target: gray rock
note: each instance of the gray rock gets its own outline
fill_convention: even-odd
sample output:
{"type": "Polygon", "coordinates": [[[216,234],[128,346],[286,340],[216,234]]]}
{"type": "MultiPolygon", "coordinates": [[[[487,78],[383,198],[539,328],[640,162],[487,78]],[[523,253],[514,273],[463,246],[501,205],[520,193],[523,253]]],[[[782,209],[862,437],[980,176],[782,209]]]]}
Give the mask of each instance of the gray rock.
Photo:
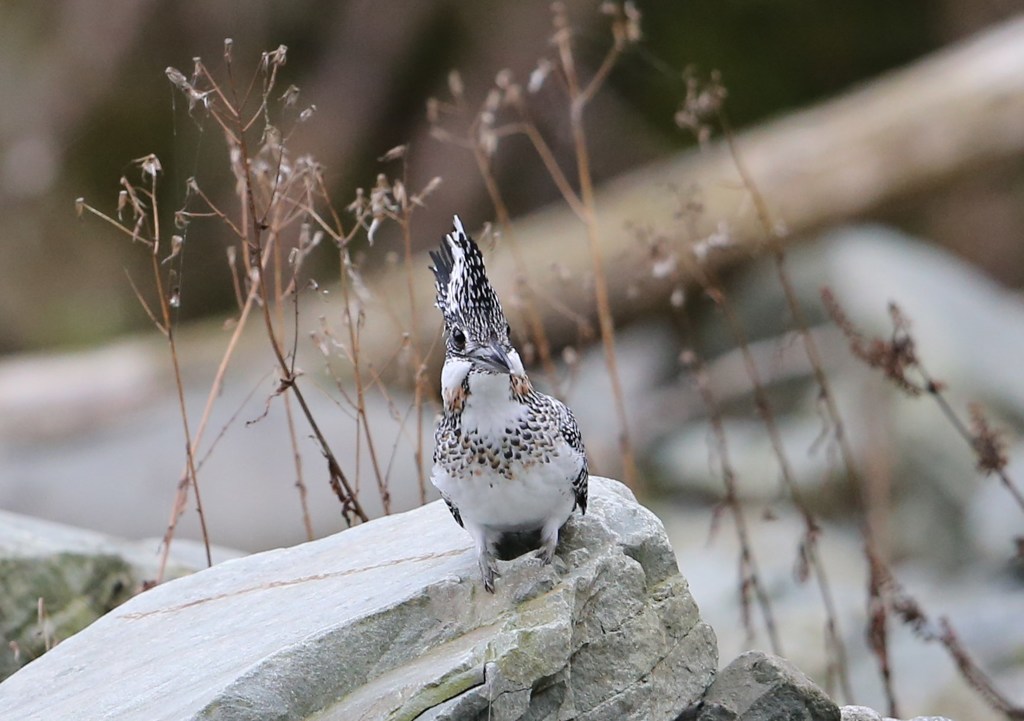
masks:
{"type": "MultiPolygon", "coordinates": [[[[0,511],[0,636],[5,642],[0,651],[0,679],[7,677],[25,663],[41,655],[53,644],[79,631],[135,594],[145,581],[156,577],[158,562],[158,541],[129,542],[97,533],[7,512],[0,511]]],[[[170,579],[185,575],[205,566],[205,553],[200,556],[188,541],[173,544],[165,576],[170,579]]],[[[214,560],[240,555],[224,549],[214,549],[214,560]]]]}
{"type": "Polygon", "coordinates": [[[619,483],[592,477],[590,509],[567,524],[554,566],[542,567],[531,555],[501,564],[496,595],[483,592],[470,539],[439,502],[372,522],[322,540],[233,560],[138,595],[0,684],[0,717],[26,721],[61,718],[120,719],[463,719],[669,719],[701,697],[717,665],[714,631],[701,620],[660,522],[619,483]]]}
{"type": "Polygon", "coordinates": [[[697,721],[775,721],[779,719],[815,721],[840,721],[840,711],[827,695],[806,676],[785,659],[759,651],[751,651],[741,655],[720,672],[708,691],[697,721]]]}
{"type": "MultiPolygon", "coordinates": [[[[890,717],[882,717],[879,713],[868,707],[860,706],[845,706],[841,708],[841,721],[899,721],[890,717]]],[[[907,721],[952,721],[945,717],[933,716],[919,716],[907,721]]]]}

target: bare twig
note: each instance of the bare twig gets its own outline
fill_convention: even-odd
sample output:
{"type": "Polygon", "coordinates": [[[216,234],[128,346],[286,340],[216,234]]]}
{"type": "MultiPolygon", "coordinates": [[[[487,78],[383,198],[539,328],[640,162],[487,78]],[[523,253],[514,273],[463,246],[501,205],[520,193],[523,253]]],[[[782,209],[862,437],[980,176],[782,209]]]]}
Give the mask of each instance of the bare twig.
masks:
{"type": "Polygon", "coordinates": [[[684,365],[690,370],[708,413],[714,439],[715,449],[726,491],[725,497],[722,502],[733,518],[740,547],[740,596],[744,622],[749,640],[753,640],[754,630],[750,612],[750,593],[754,592],[774,654],[784,655],[769,595],[761,579],[736,481],[736,476],[729,453],[726,434],[718,401],[711,387],[704,362],[694,350],[686,349],[681,356],[684,365]]]}
{"type": "Polygon", "coordinates": [[[948,618],[940,616],[937,626],[932,622],[920,605],[890,574],[885,580],[885,592],[894,611],[913,631],[923,641],[940,643],[956,664],[959,671],[968,684],[983,697],[990,706],[1000,712],[1010,721],[1019,721],[1024,719],[1024,706],[1015,704],[997,689],[987,674],[983,671],[963,645],[948,618]]]}
{"type": "Polygon", "coordinates": [[[907,395],[916,396],[926,394],[932,397],[949,423],[974,453],[978,470],[987,475],[996,474],[1017,506],[1024,512],[1024,496],[1006,470],[1008,460],[1000,433],[991,427],[980,404],[973,403],[968,406],[969,422],[964,422],[953,408],[946,397],[946,384],[932,376],[927,370],[916,349],[916,343],[911,333],[909,320],[896,303],[889,303],[889,313],[894,326],[889,340],[874,338],[868,341],[854,325],[840,305],[831,290],[825,287],[822,291],[823,304],[833,320],[849,341],[851,353],[869,366],[881,370],[886,378],[907,395]]]}
{"type": "MultiPolygon", "coordinates": [[[[597,75],[591,84],[581,90],[572,47],[570,26],[564,5],[555,2],[554,9],[555,34],[553,39],[557,49],[562,71],[568,84],[570,124],[577,167],[577,177],[582,213],[591,255],[595,297],[604,350],[620,432],[620,449],[622,453],[625,482],[635,488],[638,482],[634,449],[630,436],[625,398],[622,390],[616,351],[614,322],[604,265],[604,258],[600,241],[589,152],[583,118],[586,105],[607,73],[597,75]]],[[[601,68],[609,67],[622,50],[625,38],[616,33],[615,42],[601,68]]]]}

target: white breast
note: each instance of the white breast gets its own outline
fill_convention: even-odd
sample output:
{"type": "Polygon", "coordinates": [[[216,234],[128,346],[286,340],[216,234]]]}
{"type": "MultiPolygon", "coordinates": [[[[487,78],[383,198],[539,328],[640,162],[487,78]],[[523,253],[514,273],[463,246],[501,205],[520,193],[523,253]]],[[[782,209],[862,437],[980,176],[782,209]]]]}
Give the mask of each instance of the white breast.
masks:
{"type": "MultiPolygon", "coordinates": [[[[454,464],[436,463],[432,473],[432,482],[459,510],[465,523],[497,530],[526,530],[540,528],[553,518],[559,525],[569,517],[575,504],[572,482],[582,467],[583,456],[560,438],[545,460],[523,452],[521,460],[508,461],[512,467],[501,472],[481,463],[454,464]]],[[[491,440],[498,447],[508,428],[515,428],[529,411],[527,406],[511,399],[510,376],[502,374],[473,373],[469,377],[469,392],[461,414],[461,432],[478,442],[491,440]]]]}

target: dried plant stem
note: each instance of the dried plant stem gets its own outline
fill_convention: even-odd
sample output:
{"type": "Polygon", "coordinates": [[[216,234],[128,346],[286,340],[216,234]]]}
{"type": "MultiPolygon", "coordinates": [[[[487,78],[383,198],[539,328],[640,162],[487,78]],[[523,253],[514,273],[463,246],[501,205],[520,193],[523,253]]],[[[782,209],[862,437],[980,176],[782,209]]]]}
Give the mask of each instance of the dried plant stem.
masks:
{"type": "Polygon", "coordinates": [[[873,547],[866,545],[865,552],[869,566],[868,595],[868,622],[867,635],[869,644],[877,662],[888,707],[888,714],[893,717],[900,717],[893,680],[892,665],[889,650],[889,617],[885,589],[890,575],[887,565],[875,553],[873,547]]]}
{"type": "MultiPolygon", "coordinates": [[[[208,566],[212,566],[212,557],[208,532],[196,472],[194,452],[187,416],[182,378],[174,338],[173,330],[168,324],[167,332],[175,378],[179,405],[181,413],[183,428],[186,440],[186,452],[188,472],[187,479],[195,493],[196,506],[206,558],[208,566]]],[[[169,526],[168,531],[170,535],[165,535],[164,540],[165,553],[169,547],[170,537],[173,533],[173,526],[169,526]]],[[[165,563],[162,559],[161,566],[161,577],[165,563]]],[[[158,281],[158,291],[160,286],[158,281]]]]}
{"type": "Polygon", "coordinates": [[[77,204],[80,210],[86,210],[127,235],[134,241],[138,240],[149,248],[152,269],[161,316],[159,320],[129,275],[129,282],[147,315],[168,341],[180,412],[185,437],[187,461],[185,472],[179,482],[175,500],[163,539],[163,550],[158,573],[158,581],[162,579],[166,565],[171,540],[178,520],[186,507],[189,486],[193,487],[196,497],[197,509],[208,565],[212,565],[212,558],[194,460],[194,442],[190,432],[184,395],[183,382],[179,363],[169,300],[165,292],[159,258],[159,222],[156,189],[156,172],[149,172],[152,184],[147,192],[152,206],[150,215],[153,226],[152,241],[141,237],[139,230],[146,216],[142,214],[143,205],[138,199],[137,192],[127,180],[122,179],[123,192],[130,196],[132,206],[137,215],[136,226],[130,229],[122,223],[79,200],[77,204]]]}
{"type": "MultiPolygon", "coordinates": [[[[977,459],[980,471],[1002,473],[1007,461],[998,434],[989,427],[979,408],[971,407],[971,420],[976,429],[973,434],[957,416],[944,396],[943,385],[928,374],[916,352],[914,339],[909,332],[909,322],[895,303],[890,303],[889,312],[895,326],[890,341],[876,339],[868,344],[847,317],[829,289],[822,290],[823,302],[834,321],[850,342],[852,353],[871,367],[880,369],[900,390],[913,397],[927,392],[934,398],[951,424],[970,446],[977,459]],[[910,378],[907,371],[915,371],[918,377],[910,378]]],[[[872,573],[869,590],[871,621],[869,632],[883,678],[886,683],[893,715],[897,715],[890,685],[891,667],[887,654],[886,631],[886,613],[889,608],[914,629],[918,636],[927,641],[939,640],[957,665],[964,679],[995,708],[1011,718],[1024,718],[1024,709],[1014,706],[998,692],[990,679],[973,661],[959,642],[948,621],[941,618],[943,632],[937,634],[927,628],[927,618],[919,605],[902,590],[885,563],[877,554],[871,542],[871,529],[868,525],[866,548],[872,573]]],[[[1005,481],[1012,490],[1016,490],[1007,476],[1005,481]]]]}
{"type": "MultiPolygon", "coordinates": [[[[256,297],[255,285],[250,291],[242,308],[241,313],[214,376],[198,426],[193,444],[198,447],[205,432],[215,401],[220,395],[226,373],[256,297]]],[[[162,551],[156,580],[157,584],[163,581],[171,545],[178,521],[187,501],[188,475],[188,465],[179,480],[178,490],[162,543],[162,551]]]]}
{"type": "Polygon", "coordinates": [[[697,389],[708,412],[718,458],[726,491],[724,502],[733,518],[740,547],[740,594],[744,624],[749,640],[753,640],[755,633],[750,611],[750,590],[754,593],[765,624],[773,653],[784,656],[771,602],[760,576],[758,565],[751,542],[745,514],[739,497],[735,474],[730,455],[719,403],[711,387],[706,367],[701,357],[692,348],[684,351],[684,358],[693,375],[697,389]]]}
{"type": "Polygon", "coordinates": [[[991,680],[977,664],[960,641],[958,636],[946,617],[939,617],[940,633],[937,638],[953,659],[961,673],[975,689],[987,700],[990,705],[1012,721],[1019,721],[1024,720],[1024,707],[1013,703],[995,687],[991,680]]]}
{"type": "MultiPolygon", "coordinates": [[[[859,492],[861,509],[865,509],[864,486],[857,469],[854,455],[825,370],[823,360],[785,266],[785,257],[778,229],[772,220],[768,205],[748,169],[738,149],[735,136],[725,114],[720,109],[718,116],[730,156],[752,201],[776,268],[776,274],[784,293],[785,299],[820,391],[820,398],[824,402],[836,441],[839,447],[844,466],[853,486],[859,492]]],[[[896,716],[896,703],[891,682],[888,657],[881,660],[884,682],[889,702],[891,715],[896,716]]],[[[874,529],[869,526],[862,526],[864,540],[869,560],[881,558],[877,549],[874,529]]],[[[833,637],[842,667],[845,667],[845,651],[837,631],[833,630],[833,637]]],[[[841,678],[845,695],[852,701],[852,695],[844,669],[841,678]]],[[[881,644],[878,648],[887,649],[887,644],[881,644]]]]}
{"type": "MultiPolygon", "coordinates": [[[[576,161],[582,217],[586,230],[593,270],[595,298],[605,357],[620,429],[620,447],[622,454],[625,482],[636,489],[638,478],[633,444],[630,435],[627,408],[621,385],[616,352],[614,320],[609,296],[599,229],[595,209],[595,200],[590,163],[582,112],[598,86],[593,82],[584,90],[580,90],[568,28],[563,28],[554,35],[567,84],[570,102],[570,124],[576,161]]],[[[603,66],[612,64],[621,50],[621,43],[617,40],[603,66]]],[[[601,80],[605,76],[599,75],[593,81],[601,80]]]]}
{"type": "MultiPolygon", "coordinates": [[[[195,495],[197,513],[208,566],[212,566],[212,557],[209,537],[196,470],[193,439],[190,431],[182,377],[172,319],[170,302],[164,288],[158,253],[160,233],[156,191],[156,173],[151,173],[150,199],[152,203],[153,243],[150,256],[156,289],[163,320],[163,330],[169,346],[185,441],[188,476],[187,477],[195,495]]],[[[165,547],[169,545],[169,538],[165,536],[165,547]]]]}
{"type": "Polygon", "coordinates": [[[999,461],[992,463],[986,463],[979,448],[979,444],[982,440],[980,436],[971,432],[956,413],[946,398],[942,388],[942,384],[937,382],[927,373],[919,359],[917,365],[919,371],[925,379],[925,388],[928,393],[935,401],[948,421],[979,457],[979,467],[988,472],[995,473],[1005,488],[1019,508],[1024,512],[1024,496],[1009,475],[1005,470],[1005,462],[999,461]]]}
{"type": "MultiPolygon", "coordinates": [[[[298,493],[306,537],[310,541],[314,540],[314,533],[308,505],[308,495],[303,476],[303,469],[290,396],[285,393],[283,399],[289,439],[296,476],[294,484],[298,493]]],[[[273,242],[273,250],[275,257],[275,295],[279,326],[284,327],[284,308],[283,299],[287,291],[282,290],[282,274],[281,242],[273,242]]],[[[292,296],[294,313],[293,322],[293,334],[290,354],[291,360],[290,372],[294,377],[297,352],[299,316],[298,295],[293,291],[292,296]]],[[[289,283],[289,288],[295,288],[295,272],[289,283]]]]}
{"type": "MultiPolygon", "coordinates": [[[[513,240],[511,216],[493,172],[490,158],[478,144],[473,144],[472,148],[478,169],[495,211],[504,238],[513,241],[509,243],[516,267],[520,277],[527,277],[526,268],[518,244],[513,240]]],[[[549,380],[558,394],[560,387],[558,374],[551,355],[551,345],[544,327],[543,319],[537,307],[532,286],[524,284],[528,292],[524,299],[524,309],[530,336],[536,345],[538,356],[549,380]]]]}
{"type": "Polygon", "coordinates": [[[716,279],[705,270],[704,278],[733,335],[737,339],[747,374],[751,380],[757,411],[767,430],[772,448],[779,464],[783,484],[804,522],[804,536],[801,542],[802,559],[813,572],[826,614],[826,639],[830,653],[830,665],[845,697],[852,700],[853,696],[850,681],[845,647],[838,626],[838,615],[826,569],[819,552],[818,542],[820,527],[807,507],[795,478],[773,413],[744,329],[716,279]]]}
{"type": "Polygon", "coordinates": [[[292,412],[290,396],[286,393],[283,398],[288,429],[289,439],[293,453],[293,460],[296,472],[295,486],[299,495],[304,528],[307,540],[312,541],[315,537],[308,502],[308,490],[304,481],[302,467],[302,460],[299,448],[294,418],[292,412]]]}
{"type": "Polygon", "coordinates": [[[936,627],[915,599],[906,592],[886,567],[880,570],[882,577],[880,584],[885,597],[895,613],[909,626],[917,637],[926,642],[939,642],[949,654],[963,677],[986,701],[989,705],[1011,721],[1024,721],[1024,706],[1014,703],[998,690],[988,676],[977,664],[963,645],[948,619],[940,616],[936,627]]]}
{"type": "MultiPolygon", "coordinates": [[[[416,434],[414,456],[417,473],[417,480],[420,502],[425,505],[427,498],[427,481],[425,473],[425,459],[423,439],[423,411],[426,376],[426,366],[416,334],[410,334],[408,338],[412,354],[414,393],[413,407],[416,419],[416,434]]],[[[407,205],[403,209],[400,225],[402,230],[404,250],[404,260],[406,269],[408,301],[410,309],[411,328],[419,328],[417,305],[413,280],[415,270],[413,264],[411,221],[412,206],[407,205]]]]}
{"type": "MultiPolygon", "coordinates": [[[[365,438],[373,467],[384,514],[390,514],[390,493],[388,488],[387,479],[381,471],[372,435],[370,429],[369,419],[367,413],[365,392],[366,385],[363,379],[361,360],[359,332],[360,319],[352,317],[352,304],[346,301],[346,312],[351,352],[350,360],[352,365],[353,379],[356,391],[355,404],[357,427],[357,454],[360,447],[360,437],[365,438]]],[[[342,278],[346,277],[345,269],[342,267],[342,278]]]]}
{"type": "MultiPolygon", "coordinates": [[[[348,480],[337,461],[308,404],[284,353],[275,331],[270,311],[270,301],[263,264],[259,262],[263,255],[262,233],[265,226],[265,219],[257,213],[255,197],[251,175],[251,159],[236,98],[236,103],[225,103],[236,126],[237,133],[234,138],[240,154],[240,165],[244,174],[244,199],[247,212],[244,218],[243,229],[252,255],[256,260],[255,266],[263,317],[269,343],[279,366],[281,377],[279,391],[293,393],[328,464],[329,478],[332,488],[342,503],[344,516],[347,522],[351,522],[350,513],[365,523],[368,518],[348,480]]],[[[226,66],[230,78],[232,65],[228,56],[226,66]]]]}
{"type": "MultiPolygon", "coordinates": [[[[774,259],[779,280],[811,365],[830,419],[848,476],[861,497],[861,507],[865,508],[867,492],[856,466],[851,448],[816,344],[785,267],[785,259],[779,234],[771,219],[767,204],[742,160],[724,117],[720,115],[731,156],[751,197],[774,259]]],[[[891,661],[888,654],[887,627],[883,583],[893,583],[887,564],[877,548],[876,530],[866,519],[862,527],[865,550],[871,570],[869,584],[869,610],[871,621],[869,636],[878,661],[891,717],[899,716],[892,679],[891,661]]],[[[996,708],[1011,718],[1024,718],[1024,710],[1013,706],[995,688],[991,681],[972,660],[959,643],[947,620],[942,618],[943,632],[937,637],[957,664],[964,678],[996,708]]],[[[949,421],[976,453],[978,440],[959,419],[943,395],[942,386],[928,375],[920,361],[914,355],[914,364],[925,380],[924,389],[934,398],[949,421]]],[[[996,472],[1020,507],[1024,510],[1024,499],[1001,467],[983,466],[988,470],[996,472]]]]}

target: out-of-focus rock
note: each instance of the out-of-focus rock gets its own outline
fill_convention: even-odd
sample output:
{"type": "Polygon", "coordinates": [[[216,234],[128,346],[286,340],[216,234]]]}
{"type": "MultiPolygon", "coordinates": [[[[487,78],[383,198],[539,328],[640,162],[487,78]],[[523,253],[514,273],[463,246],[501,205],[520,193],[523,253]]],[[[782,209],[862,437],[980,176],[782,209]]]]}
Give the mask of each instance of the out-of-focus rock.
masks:
{"type": "MultiPolygon", "coordinates": [[[[23,665],[43,654],[49,647],[73,635],[138,592],[142,585],[156,577],[158,569],[158,541],[131,542],[89,531],[6,512],[0,510],[0,637],[6,642],[0,650],[0,679],[7,677],[23,665]]],[[[191,573],[205,566],[205,551],[189,541],[178,541],[173,546],[164,577],[174,578],[191,573]]],[[[214,562],[242,554],[222,548],[212,548],[214,562]]]]}
{"type": "Polygon", "coordinates": [[[840,712],[835,703],[801,671],[783,658],[758,651],[750,651],[740,656],[719,672],[705,697],[698,721],[776,721],[781,718],[796,721],[840,721],[840,712]]]}

